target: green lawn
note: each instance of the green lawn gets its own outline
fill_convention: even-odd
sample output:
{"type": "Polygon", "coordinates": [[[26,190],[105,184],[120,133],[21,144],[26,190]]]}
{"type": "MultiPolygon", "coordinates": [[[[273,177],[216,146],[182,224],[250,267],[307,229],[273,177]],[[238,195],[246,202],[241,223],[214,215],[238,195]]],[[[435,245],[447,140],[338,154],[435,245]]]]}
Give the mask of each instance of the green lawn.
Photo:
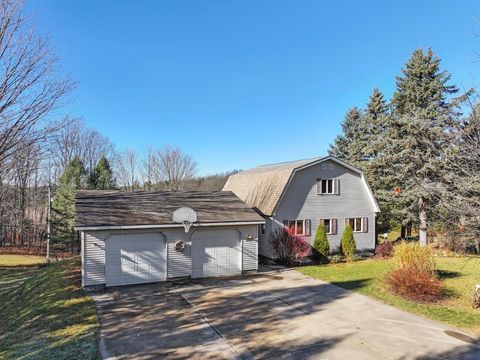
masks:
{"type": "Polygon", "coordinates": [[[37,265],[45,263],[45,257],[40,256],[26,255],[0,255],[0,267],[17,267],[22,266],[37,265]]]}
{"type": "Polygon", "coordinates": [[[0,255],[0,311],[2,315],[0,323],[0,359],[99,359],[98,346],[98,324],[93,301],[80,287],[80,266],[79,257],[60,261],[47,265],[43,263],[43,258],[28,256],[0,255]]]}
{"type": "Polygon", "coordinates": [[[480,309],[476,310],[472,308],[471,303],[475,284],[480,283],[480,258],[450,257],[452,258],[437,258],[437,267],[444,282],[446,291],[448,295],[446,299],[436,304],[425,304],[413,302],[391,294],[385,281],[386,274],[395,267],[391,260],[369,260],[340,264],[333,264],[302,267],[297,270],[311,277],[321,279],[344,288],[358,292],[410,312],[417,313],[432,319],[441,321],[475,334],[480,334],[480,309]]]}

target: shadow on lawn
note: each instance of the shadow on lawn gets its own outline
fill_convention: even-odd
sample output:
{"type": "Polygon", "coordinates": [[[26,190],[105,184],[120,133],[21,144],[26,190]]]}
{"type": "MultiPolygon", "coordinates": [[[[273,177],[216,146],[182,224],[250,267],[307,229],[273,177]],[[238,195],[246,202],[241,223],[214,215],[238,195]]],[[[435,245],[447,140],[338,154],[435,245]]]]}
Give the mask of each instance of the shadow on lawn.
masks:
{"type": "Polygon", "coordinates": [[[455,271],[445,270],[436,270],[435,273],[440,279],[447,279],[459,277],[464,276],[464,275],[459,272],[455,271]]]}
{"type": "Polygon", "coordinates": [[[331,282],[331,284],[338,286],[345,289],[354,291],[365,287],[368,286],[373,279],[371,278],[364,278],[366,279],[362,279],[347,281],[339,281],[331,282]]]}

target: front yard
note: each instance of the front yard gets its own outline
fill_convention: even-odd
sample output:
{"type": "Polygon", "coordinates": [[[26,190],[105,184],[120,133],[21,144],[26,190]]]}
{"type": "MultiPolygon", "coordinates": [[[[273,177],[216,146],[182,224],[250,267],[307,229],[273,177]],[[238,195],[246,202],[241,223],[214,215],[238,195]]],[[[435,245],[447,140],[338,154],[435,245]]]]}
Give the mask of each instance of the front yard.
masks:
{"type": "Polygon", "coordinates": [[[386,274],[396,267],[391,260],[379,260],[375,259],[339,264],[333,264],[302,267],[297,270],[311,277],[324,280],[339,286],[371,297],[404,310],[419,314],[432,319],[441,321],[469,332],[480,335],[480,309],[476,310],[472,308],[472,298],[475,284],[480,283],[480,258],[450,257],[438,257],[437,262],[438,272],[445,283],[446,298],[439,303],[428,304],[413,302],[392,294],[388,289],[385,279],[386,274]]]}
{"type": "Polygon", "coordinates": [[[67,259],[46,265],[42,257],[11,255],[0,255],[0,358],[11,359],[98,359],[98,322],[93,301],[80,287],[80,263],[78,258],[67,259]]]}

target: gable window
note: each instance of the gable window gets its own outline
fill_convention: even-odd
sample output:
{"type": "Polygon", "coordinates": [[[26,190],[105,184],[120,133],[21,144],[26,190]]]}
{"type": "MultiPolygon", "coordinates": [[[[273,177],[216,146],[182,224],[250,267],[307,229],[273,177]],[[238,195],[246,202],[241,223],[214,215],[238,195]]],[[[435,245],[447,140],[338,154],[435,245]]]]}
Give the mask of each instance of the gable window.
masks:
{"type": "Polygon", "coordinates": [[[317,179],[317,194],[339,194],[339,179],[317,179]]]}
{"type": "Polygon", "coordinates": [[[333,179],[322,179],[321,182],[321,193],[324,194],[333,194],[333,179]]]}
{"type": "Polygon", "coordinates": [[[364,217],[357,217],[355,218],[346,218],[345,220],[345,224],[349,224],[354,232],[366,232],[368,231],[367,226],[368,218],[364,217]]]}
{"type": "Polygon", "coordinates": [[[310,220],[308,219],[302,220],[296,219],[298,220],[284,220],[283,223],[290,233],[296,235],[310,235],[310,220]]]}

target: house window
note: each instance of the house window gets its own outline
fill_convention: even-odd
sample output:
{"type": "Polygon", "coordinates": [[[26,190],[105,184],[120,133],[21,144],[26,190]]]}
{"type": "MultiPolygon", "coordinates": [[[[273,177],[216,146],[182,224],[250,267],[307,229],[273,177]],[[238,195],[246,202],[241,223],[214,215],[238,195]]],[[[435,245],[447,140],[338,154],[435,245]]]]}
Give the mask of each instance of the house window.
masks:
{"type": "Polygon", "coordinates": [[[332,179],[322,179],[321,182],[320,191],[321,189],[321,194],[334,194],[334,180],[332,179]]]}
{"type": "Polygon", "coordinates": [[[351,228],[352,228],[353,232],[363,232],[363,218],[359,217],[355,218],[347,218],[346,220],[346,224],[350,224],[351,228]]]}
{"type": "Polygon", "coordinates": [[[326,234],[330,234],[332,233],[331,224],[331,219],[323,219],[323,223],[325,230],[326,234]]]}
{"type": "Polygon", "coordinates": [[[305,235],[305,220],[284,220],[283,223],[284,225],[288,230],[291,234],[300,235],[305,235]]]}
{"type": "Polygon", "coordinates": [[[259,227],[259,231],[260,235],[264,235],[265,233],[265,224],[261,224],[259,227]]]}

